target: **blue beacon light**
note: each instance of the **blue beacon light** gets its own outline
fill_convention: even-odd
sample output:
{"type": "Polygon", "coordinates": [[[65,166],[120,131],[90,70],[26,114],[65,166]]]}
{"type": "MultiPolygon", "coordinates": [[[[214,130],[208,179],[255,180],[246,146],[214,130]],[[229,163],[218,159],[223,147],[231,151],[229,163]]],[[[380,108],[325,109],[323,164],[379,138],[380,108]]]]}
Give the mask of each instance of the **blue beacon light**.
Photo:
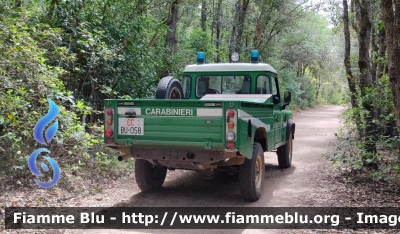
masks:
{"type": "Polygon", "coordinates": [[[252,50],[251,53],[251,63],[258,63],[259,61],[259,54],[258,50],[252,50]]]}
{"type": "Polygon", "coordinates": [[[198,52],[197,55],[197,64],[204,64],[205,62],[205,53],[203,52],[198,52]]]}

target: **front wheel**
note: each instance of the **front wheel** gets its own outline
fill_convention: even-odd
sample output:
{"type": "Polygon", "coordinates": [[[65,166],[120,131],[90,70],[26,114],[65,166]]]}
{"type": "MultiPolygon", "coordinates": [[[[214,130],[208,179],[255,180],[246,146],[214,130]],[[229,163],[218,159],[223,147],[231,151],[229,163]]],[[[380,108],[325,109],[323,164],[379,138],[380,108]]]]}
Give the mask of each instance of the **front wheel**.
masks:
{"type": "Polygon", "coordinates": [[[162,184],[163,184],[166,177],[167,169],[167,167],[155,166],[146,160],[140,159],[136,159],[135,162],[135,176],[138,187],[144,192],[153,192],[161,188],[162,184]]]}
{"type": "Polygon", "coordinates": [[[252,159],[246,159],[244,163],[240,165],[239,172],[239,183],[240,191],[243,197],[246,201],[255,202],[260,198],[264,186],[264,182],[265,166],[263,149],[259,143],[254,143],[253,148],[253,152],[252,159]]]}
{"type": "Polygon", "coordinates": [[[291,165],[292,158],[293,142],[293,135],[291,131],[290,131],[288,143],[287,141],[286,144],[282,146],[278,147],[277,152],[279,167],[282,168],[289,168],[291,165]]]}

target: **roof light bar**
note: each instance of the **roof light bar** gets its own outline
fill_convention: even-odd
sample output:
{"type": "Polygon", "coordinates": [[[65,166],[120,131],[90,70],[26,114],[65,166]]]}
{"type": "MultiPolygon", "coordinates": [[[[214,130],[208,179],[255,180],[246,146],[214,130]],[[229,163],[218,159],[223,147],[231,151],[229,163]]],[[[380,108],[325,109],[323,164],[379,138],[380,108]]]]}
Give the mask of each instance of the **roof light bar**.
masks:
{"type": "Polygon", "coordinates": [[[259,61],[259,54],[258,50],[252,50],[251,53],[251,63],[258,63],[259,61]]]}
{"type": "Polygon", "coordinates": [[[205,53],[203,52],[198,52],[197,55],[197,64],[204,64],[205,62],[205,53]]]}

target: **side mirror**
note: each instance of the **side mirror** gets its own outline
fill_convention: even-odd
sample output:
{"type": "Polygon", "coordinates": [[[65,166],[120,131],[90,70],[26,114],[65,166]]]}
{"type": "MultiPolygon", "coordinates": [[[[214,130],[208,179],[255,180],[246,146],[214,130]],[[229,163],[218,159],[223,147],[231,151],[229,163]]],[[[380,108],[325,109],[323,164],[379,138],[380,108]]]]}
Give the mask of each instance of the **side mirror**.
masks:
{"type": "Polygon", "coordinates": [[[284,102],[283,106],[285,107],[290,104],[291,100],[291,92],[289,91],[285,91],[284,96],[284,102]]]}

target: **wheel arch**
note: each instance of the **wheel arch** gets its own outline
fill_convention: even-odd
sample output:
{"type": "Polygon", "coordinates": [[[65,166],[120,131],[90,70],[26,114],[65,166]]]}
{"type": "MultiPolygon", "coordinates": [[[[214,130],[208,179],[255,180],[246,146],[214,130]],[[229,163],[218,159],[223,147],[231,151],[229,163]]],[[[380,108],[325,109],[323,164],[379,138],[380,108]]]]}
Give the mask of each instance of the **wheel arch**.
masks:
{"type": "Polygon", "coordinates": [[[264,152],[268,151],[268,138],[266,129],[263,127],[257,127],[254,133],[253,139],[254,143],[257,142],[262,146],[264,152]]]}
{"type": "Polygon", "coordinates": [[[289,141],[290,133],[292,133],[292,137],[294,140],[295,128],[295,122],[294,124],[293,119],[288,119],[287,123],[286,132],[286,142],[288,142],[289,141]]]}

